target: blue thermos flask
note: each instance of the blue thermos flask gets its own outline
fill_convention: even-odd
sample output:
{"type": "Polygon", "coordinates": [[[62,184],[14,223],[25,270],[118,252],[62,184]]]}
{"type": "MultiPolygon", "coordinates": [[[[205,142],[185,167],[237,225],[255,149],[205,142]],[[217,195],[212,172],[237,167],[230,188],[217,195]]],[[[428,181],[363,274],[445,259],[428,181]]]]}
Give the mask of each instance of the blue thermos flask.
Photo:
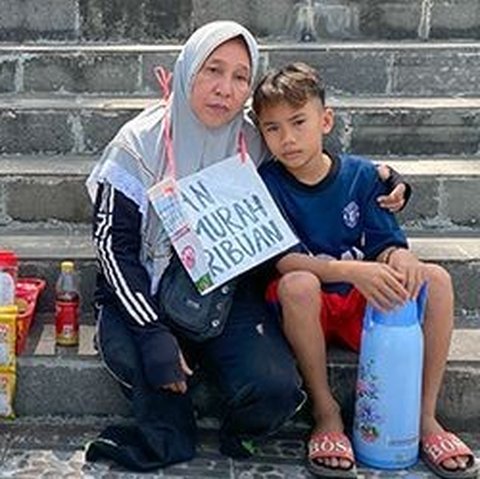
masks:
{"type": "Polygon", "coordinates": [[[423,333],[421,328],[426,298],[426,285],[424,285],[416,301],[410,299],[402,306],[384,313],[374,309],[371,305],[367,305],[364,318],[356,390],[353,438],[353,442],[356,458],[367,466],[383,469],[399,469],[408,467],[416,463],[418,458],[423,359],[423,333]]]}

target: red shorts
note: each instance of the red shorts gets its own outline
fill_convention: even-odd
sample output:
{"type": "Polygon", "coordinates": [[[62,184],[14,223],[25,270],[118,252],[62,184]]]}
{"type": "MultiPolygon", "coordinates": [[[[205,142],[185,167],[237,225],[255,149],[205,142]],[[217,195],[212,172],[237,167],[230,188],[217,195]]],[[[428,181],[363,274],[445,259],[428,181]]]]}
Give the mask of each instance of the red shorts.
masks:
{"type": "MultiPolygon", "coordinates": [[[[322,303],[320,321],[327,344],[332,343],[338,343],[351,349],[358,352],[360,347],[363,319],[366,303],[365,299],[358,290],[353,287],[347,295],[341,295],[337,293],[328,293],[319,291],[322,303]]],[[[277,312],[280,312],[278,296],[277,291],[279,279],[276,279],[269,284],[266,293],[266,299],[269,304],[278,305],[277,312]]]]}

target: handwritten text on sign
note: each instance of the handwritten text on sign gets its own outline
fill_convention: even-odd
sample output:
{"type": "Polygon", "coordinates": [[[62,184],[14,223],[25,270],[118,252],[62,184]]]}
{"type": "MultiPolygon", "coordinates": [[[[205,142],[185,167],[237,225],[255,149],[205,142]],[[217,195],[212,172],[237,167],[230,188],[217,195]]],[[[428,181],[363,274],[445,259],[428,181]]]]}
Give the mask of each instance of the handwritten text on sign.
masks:
{"type": "Polygon", "coordinates": [[[234,156],[178,181],[183,208],[202,244],[206,257],[206,263],[215,287],[220,285],[296,244],[298,241],[273,201],[250,159],[242,162],[238,156],[234,156]]]}

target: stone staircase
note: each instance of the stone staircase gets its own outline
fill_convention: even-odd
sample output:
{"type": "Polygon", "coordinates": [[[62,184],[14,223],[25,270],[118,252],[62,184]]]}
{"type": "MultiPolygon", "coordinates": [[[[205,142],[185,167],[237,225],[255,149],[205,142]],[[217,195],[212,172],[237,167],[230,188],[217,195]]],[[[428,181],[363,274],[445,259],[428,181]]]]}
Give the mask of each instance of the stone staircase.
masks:
{"type": "MultiPolygon", "coordinates": [[[[21,256],[21,274],[45,277],[51,285],[41,299],[38,315],[27,353],[20,358],[16,409],[21,417],[129,415],[128,408],[91,347],[93,328],[90,300],[92,296],[95,264],[89,237],[90,208],[83,182],[100,152],[122,124],[159,97],[152,68],[160,64],[171,68],[182,42],[195,26],[216,18],[232,18],[245,24],[261,39],[261,71],[297,59],[318,66],[328,85],[328,102],[335,107],[337,124],[332,141],[337,146],[387,162],[405,174],[415,190],[409,208],[399,216],[419,257],[441,263],[453,274],[457,299],[455,337],[439,407],[442,416],[450,426],[480,434],[480,194],[480,5],[478,0],[389,0],[370,2],[355,0],[320,0],[309,5],[290,0],[230,2],[225,0],[145,0],[114,2],[99,0],[3,0],[0,12],[0,247],[14,248],[21,256]],[[81,274],[84,312],[80,350],[55,350],[52,339],[52,289],[61,259],[74,259],[81,274]],[[305,43],[298,41],[309,36],[317,41],[305,43]]],[[[336,351],[332,356],[330,371],[342,403],[350,404],[356,364],[354,356],[336,351]]],[[[196,402],[202,415],[212,415],[212,393],[200,384],[196,402]]]]}

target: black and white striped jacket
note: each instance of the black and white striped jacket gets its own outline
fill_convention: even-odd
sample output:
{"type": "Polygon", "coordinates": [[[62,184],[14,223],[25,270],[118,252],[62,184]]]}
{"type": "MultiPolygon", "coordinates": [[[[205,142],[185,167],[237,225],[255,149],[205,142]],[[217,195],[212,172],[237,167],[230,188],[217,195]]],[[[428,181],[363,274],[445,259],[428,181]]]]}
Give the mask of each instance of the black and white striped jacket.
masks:
{"type": "Polygon", "coordinates": [[[97,258],[98,270],[95,298],[96,305],[114,304],[121,313],[139,346],[148,380],[154,386],[158,386],[184,380],[184,375],[179,366],[179,349],[176,339],[168,327],[162,322],[161,313],[156,296],[150,295],[150,277],[139,259],[141,244],[141,215],[136,204],[120,192],[107,184],[101,184],[98,188],[94,209],[93,240],[97,258]]]}

